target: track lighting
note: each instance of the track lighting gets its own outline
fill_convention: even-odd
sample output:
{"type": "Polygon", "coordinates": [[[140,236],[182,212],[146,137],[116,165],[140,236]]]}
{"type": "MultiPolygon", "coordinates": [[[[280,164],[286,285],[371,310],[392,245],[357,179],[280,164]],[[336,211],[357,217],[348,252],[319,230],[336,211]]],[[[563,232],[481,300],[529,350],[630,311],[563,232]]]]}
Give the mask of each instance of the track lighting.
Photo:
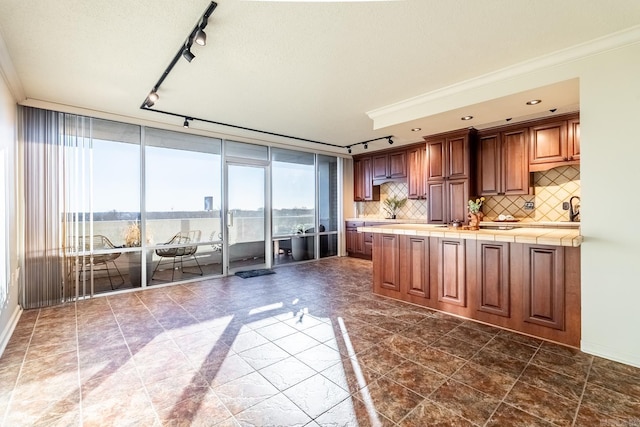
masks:
{"type": "Polygon", "coordinates": [[[195,43],[201,46],[205,46],[206,44],[206,34],[201,27],[196,33],[194,40],[195,43]]]}
{"type": "Polygon", "coordinates": [[[149,102],[150,100],[153,104],[154,103],[159,99],[159,96],[155,90],[152,90],[148,96],[149,102]]]}
{"type": "Polygon", "coordinates": [[[368,145],[366,142],[364,145],[364,149],[368,149],[368,145]]]}
{"type": "Polygon", "coordinates": [[[393,141],[391,136],[389,136],[388,135],[387,140],[390,145],[392,145],[394,141],[393,141]]]}
{"type": "Polygon", "coordinates": [[[183,124],[184,129],[185,128],[189,128],[189,125],[188,118],[185,117],[183,124]]]}
{"type": "Polygon", "coordinates": [[[182,53],[182,56],[189,62],[191,62],[195,57],[195,55],[190,51],[190,47],[188,44],[184,49],[182,53]]]}
{"type": "Polygon", "coordinates": [[[351,146],[347,146],[348,153],[350,154],[352,153],[352,149],[351,146]]]}

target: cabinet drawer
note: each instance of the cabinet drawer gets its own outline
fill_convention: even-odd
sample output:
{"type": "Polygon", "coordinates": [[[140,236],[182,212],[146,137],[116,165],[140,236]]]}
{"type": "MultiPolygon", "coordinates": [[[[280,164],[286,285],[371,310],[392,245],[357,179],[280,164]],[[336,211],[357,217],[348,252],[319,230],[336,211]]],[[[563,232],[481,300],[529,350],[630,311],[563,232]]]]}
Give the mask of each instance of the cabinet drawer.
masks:
{"type": "Polygon", "coordinates": [[[362,221],[346,221],[346,227],[349,228],[355,228],[364,226],[364,222],[362,221]]]}

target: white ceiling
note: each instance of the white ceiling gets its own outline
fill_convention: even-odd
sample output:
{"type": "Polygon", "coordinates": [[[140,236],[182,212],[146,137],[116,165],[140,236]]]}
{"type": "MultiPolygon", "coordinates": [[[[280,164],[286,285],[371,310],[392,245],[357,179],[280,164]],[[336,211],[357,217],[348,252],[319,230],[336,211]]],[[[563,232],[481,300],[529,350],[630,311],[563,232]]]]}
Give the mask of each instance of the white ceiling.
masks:
{"type": "MultiPolygon", "coordinates": [[[[161,87],[155,108],[195,117],[345,146],[361,141],[392,134],[398,144],[420,141],[421,135],[470,126],[484,127],[507,118],[548,113],[548,109],[571,110],[579,106],[579,86],[577,79],[496,100],[376,129],[368,114],[394,104],[633,27],[640,23],[640,1],[636,0],[446,0],[414,0],[328,3],[220,0],[207,26],[207,47],[192,46],[196,58],[190,63],[181,59],[161,87]],[[542,105],[528,111],[521,101],[528,96],[545,98],[542,105]],[[475,115],[474,121],[460,122],[460,115],[475,115]],[[412,127],[422,127],[422,132],[411,133],[412,127]]],[[[118,0],[102,1],[70,0],[0,0],[0,34],[24,92],[23,104],[42,102],[76,107],[143,120],[149,120],[180,126],[183,119],[138,109],[210,2],[206,0],[118,0]]],[[[192,128],[225,134],[309,146],[295,141],[193,121],[192,128]]]]}

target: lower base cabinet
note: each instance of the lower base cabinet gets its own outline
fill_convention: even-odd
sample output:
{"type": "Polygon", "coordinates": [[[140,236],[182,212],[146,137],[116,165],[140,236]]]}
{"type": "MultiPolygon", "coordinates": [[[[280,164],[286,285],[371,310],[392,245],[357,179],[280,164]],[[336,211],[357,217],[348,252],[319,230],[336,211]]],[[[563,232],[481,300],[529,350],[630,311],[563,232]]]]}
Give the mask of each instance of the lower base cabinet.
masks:
{"type": "Polygon", "coordinates": [[[401,274],[400,263],[400,236],[393,234],[375,234],[374,239],[373,261],[374,275],[374,292],[378,294],[398,299],[401,299],[400,274],[401,274]]]}
{"type": "Polygon", "coordinates": [[[374,293],[428,307],[578,348],[580,343],[580,248],[487,241],[385,234],[373,234],[373,279],[374,293]]]}

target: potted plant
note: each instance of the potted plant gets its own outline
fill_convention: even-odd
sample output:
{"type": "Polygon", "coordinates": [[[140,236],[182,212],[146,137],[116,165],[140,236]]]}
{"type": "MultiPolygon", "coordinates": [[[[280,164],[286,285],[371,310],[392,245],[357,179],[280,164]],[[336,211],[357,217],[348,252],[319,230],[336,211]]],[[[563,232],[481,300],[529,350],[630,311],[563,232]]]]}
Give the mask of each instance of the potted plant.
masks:
{"type": "Polygon", "coordinates": [[[397,211],[402,208],[405,204],[407,200],[406,198],[399,199],[393,196],[392,196],[385,199],[383,203],[383,208],[389,215],[390,219],[396,219],[397,211]]]}
{"type": "MultiPolygon", "coordinates": [[[[141,252],[130,252],[126,254],[129,262],[129,279],[133,287],[134,286],[141,286],[141,252]]],[[[131,248],[136,247],[141,247],[141,240],[142,242],[141,231],[139,221],[136,220],[128,226],[124,233],[125,247],[131,248]]],[[[149,285],[153,271],[153,260],[152,262],[153,251],[150,250],[146,252],[146,280],[149,285]]]]}
{"type": "Polygon", "coordinates": [[[486,198],[482,197],[474,200],[468,200],[468,208],[469,212],[468,216],[469,220],[469,230],[479,230],[479,225],[483,218],[483,213],[481,212],[481,208],[485,199],[486,198]]]}
{"type": "Polygon", "coordinates": [[[291,238],[291,252],[292,256],[296,261],[303,260],[307,258],[307,240],[305,236],[303,236],[305,233],[305,228],[304,224],[299,224],[295,226],[295,233],[298,235],[291,238]]]}

